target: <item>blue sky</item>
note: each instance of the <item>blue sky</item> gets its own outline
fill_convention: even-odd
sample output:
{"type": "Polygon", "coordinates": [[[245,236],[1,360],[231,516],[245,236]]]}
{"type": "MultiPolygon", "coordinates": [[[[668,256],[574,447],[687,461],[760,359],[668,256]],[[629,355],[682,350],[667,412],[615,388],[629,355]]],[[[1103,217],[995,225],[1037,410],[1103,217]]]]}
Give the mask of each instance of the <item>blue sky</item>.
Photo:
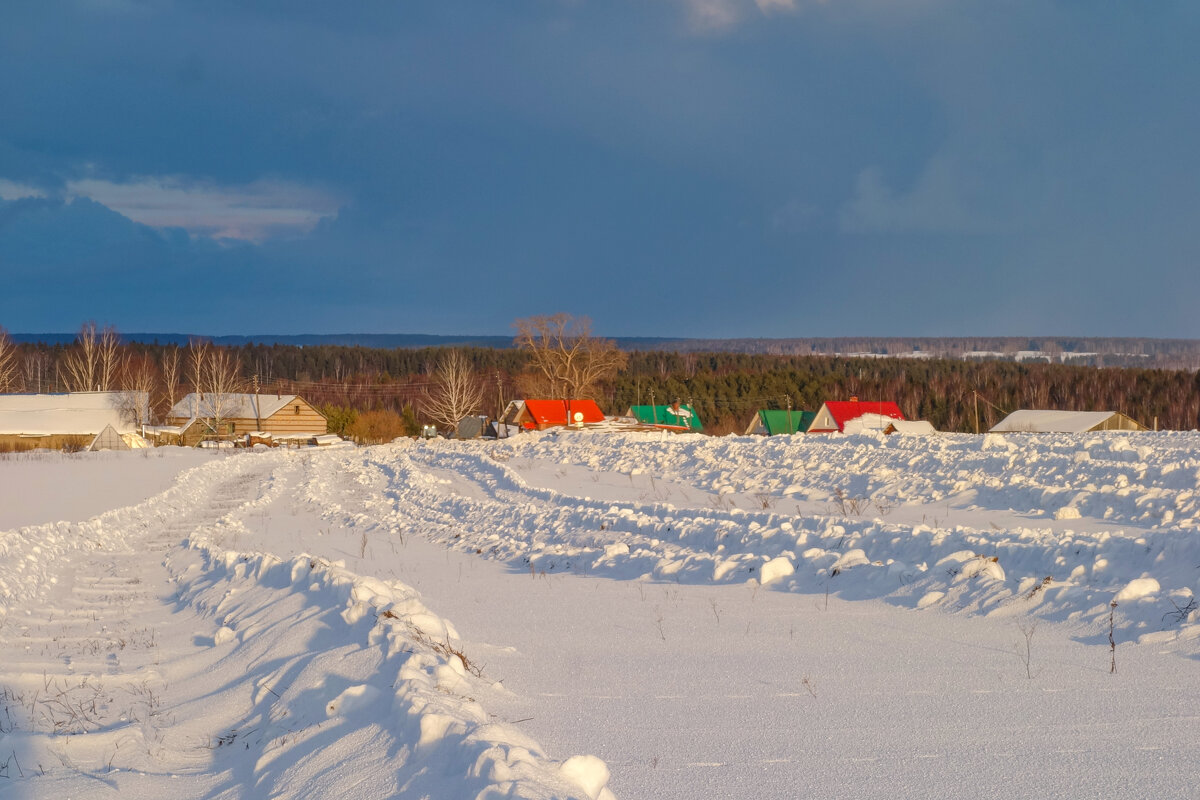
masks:
{"type": "Polygon", "coordinates": [[[49,0],[0,6],[0,327],[27,332],[72,330],[89,318],[132,332],[247,333],[409,332],[504,335],[515,317],[562,311],[590,316],[601,334],[699,337],[1077,335],[1200,338],[1200,105],[1195,101],[1200,5],[1193,2],[858,0],[526,0],[455,3],[289,0],[49,0]]]}

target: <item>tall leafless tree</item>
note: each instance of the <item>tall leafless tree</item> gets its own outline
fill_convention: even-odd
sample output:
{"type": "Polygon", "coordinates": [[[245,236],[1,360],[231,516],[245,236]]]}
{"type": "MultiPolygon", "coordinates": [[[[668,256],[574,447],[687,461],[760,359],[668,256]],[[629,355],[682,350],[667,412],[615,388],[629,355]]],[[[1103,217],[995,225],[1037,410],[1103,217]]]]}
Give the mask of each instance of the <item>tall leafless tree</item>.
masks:
{"type": "Polygon", "coordinates": [[[552,399],[588,398],[597,392],[604,381],[611,380],[627,361],[627,354],[617,348],[615,342],[592,336],[590,320],[585,317],[576,318],[564,313],[518,319],[514,324],[517,330],[514,344],[530,353],[531,362],[528,372],[522,379],[522,387],[538,389],[537,394],[552,399]]]}
{"type": "Polygon", "coordinates": [[[168,411],[175,405],[178,399],[180,382],[182,377],[181,350],[177,345],[171,344],[166,346],[161,359],[161,371],[163,391],[162,402],[168,411]]]}
{"type": "Polygon", "coordinates": [[[26,349],[22,365],[24,390],[31,392],[43,392],[48,391],[51,384],[51,377],[54,373],[53,360],[48,352],[41,348],[26,349]]]}
{"type": "Polygon", "coordinates": [[[123,418],[128,422],[138,425],[151,423],[151,397],[158,384],[158,372],[152,358],[146,354],[129,354],[123,359],[119,383],[121,388],[116,400],[116,405],[123,418]]]}
{"type": "Polygon", "coordinates": [[[68,350],[63,359],[62,366],[69,391],[109,391],[115,389],[120,366],[122,351],[119,335],[113,326],[98,327],[96,322],[88,321],[82,325],[72,348],[68,350]]]}
{"type": "Polygon", "coordinates": [[[442,354],[432,372],[430,391],[421,404],[423,414],[444,428],[455,429],[462,418],[478,412],[483,402],[483,383],[472,369],[469,361],[460,350],[449,350],[442,354]]]}
{"type": "Polygon", "coordinates": [[[239,394],[245,391],[245,382],[240,373],[240,367],[230,348],[216,347],[205,341],[193,339],[189,344],[188,360],[189,376],[198,403],[192,413],[204,420],[215,435],[221,436],[228,432],[224,430],[228,418],[236,411],[240,402],[239,394]]]}
{"type": "Polygon", "coordinates": [[[4,328],[0,326],[0,392],[13,392],[19,387],[20,379],[20,367],[17,355],[16,347],[8,333],[4,328]]]}

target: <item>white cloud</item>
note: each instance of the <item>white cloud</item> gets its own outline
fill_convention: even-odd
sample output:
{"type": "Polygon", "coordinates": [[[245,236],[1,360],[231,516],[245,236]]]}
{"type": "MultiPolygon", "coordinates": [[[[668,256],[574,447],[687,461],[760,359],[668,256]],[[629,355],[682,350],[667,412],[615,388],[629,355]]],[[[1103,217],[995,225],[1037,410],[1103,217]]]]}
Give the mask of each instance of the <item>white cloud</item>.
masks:
{"type": "MultiPolygon", "coordinates": [[[[764,17],[779,13],[791,13],[796,11],[798,0],[675,0],[684,7],[690,27],[695,31],[703,33],[718,33],[728,30],[743,21],[745,12],[755,6],[764,17]]],[[[822,3],[826,0],[810,0],[810,2],[822,3]]]]}
{"type": "Polygon", "coordinates": [[[755,0],[757,6],[763,14],[770,14],[774,12],[790,12],[796,10],[796,0],[755,0]]]}
{"type": "Polygon", "coordinates": [[[685,8],[690,26],[695,30],[701,32],[719,32],[732,27],[739,19],[738,0],[680,0],[685,8]]]}
{"type": "Polygon", "coordinates": [[[260,241],[274,236],[302,234],[312,229],[323,218],[335,215],[339,205],[337,198],[322,190],[286,181],[262,180],[239,186],[219,186],[211,183],[191,181],[177,176],[139,178],[122,183],[96,179],[75,180],[67,184],[67,197],[84,197],[100,203],[139,223],[158,228],[178,227],[195,234],[221,239],[260,241]]]}
{"type": "Polygon", "coordinates": [[[46,196],[44,192],[34,187],[0,178],[0,200],[10,201],[25,198],[41,198],[46,196]]]}
{"type": "Polygon", "coordinates": [[[930,161],[909,191],[897,192],[887,185],[877,168],[864,169],[857,177],[854,196],[843,208],[840,215],[840,227],[845,233],[995,233],[1003,224],[984,208],[993,205],[981,199],[979,193],[969,188],[977,182],[964,176],[963,171],[955,159],[938,155],[930,161]]]}

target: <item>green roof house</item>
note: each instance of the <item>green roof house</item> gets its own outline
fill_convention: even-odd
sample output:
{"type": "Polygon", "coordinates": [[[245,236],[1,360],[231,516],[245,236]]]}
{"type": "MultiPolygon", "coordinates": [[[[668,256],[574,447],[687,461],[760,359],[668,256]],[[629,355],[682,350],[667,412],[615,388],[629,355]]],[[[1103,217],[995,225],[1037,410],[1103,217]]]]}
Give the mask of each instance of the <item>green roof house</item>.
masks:
{"type": "Polygon", "coordinates": [[[634,405],[626,412],[626,416],[634,418],[643,424],[681,431],[696,432],[702,431],[702,424],[693,407],[687,404],[675,403],[669,405],[634,405]]]}
{"type": "Polygon", "coordinates": [[[745,432],[746,435],[773,435],[802,433],[807,431],[816,414],[812,411],[792,410],[759,410],[751,420],[745,432]]]}

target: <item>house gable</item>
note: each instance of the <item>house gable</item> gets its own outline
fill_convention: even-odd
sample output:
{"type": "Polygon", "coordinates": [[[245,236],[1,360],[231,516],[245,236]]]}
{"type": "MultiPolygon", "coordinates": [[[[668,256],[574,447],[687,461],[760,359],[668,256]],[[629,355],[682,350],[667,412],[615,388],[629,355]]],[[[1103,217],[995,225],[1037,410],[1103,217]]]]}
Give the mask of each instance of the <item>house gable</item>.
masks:
{"type": "Polygon", "coordinates": [[[808,429],[808,433],[842,432],[847,421],[868,414],[872,414],[892,419],[905,420],[904,415],[893,401],[865,401],[851,400],[849,401],[828,401],[824,403],[808,429]]]}

